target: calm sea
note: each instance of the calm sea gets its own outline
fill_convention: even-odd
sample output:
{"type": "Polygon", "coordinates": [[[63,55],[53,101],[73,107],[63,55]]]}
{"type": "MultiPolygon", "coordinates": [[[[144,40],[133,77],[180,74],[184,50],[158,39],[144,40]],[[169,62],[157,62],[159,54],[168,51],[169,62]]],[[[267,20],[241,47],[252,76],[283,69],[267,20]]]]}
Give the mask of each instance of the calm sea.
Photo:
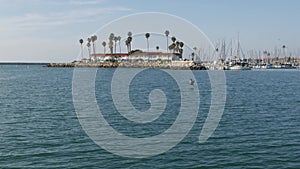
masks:
{"type": "MultiPolygon", "coordinates": [[[[101,148],[92,141],[81,127],[76,115],[72,99],[72,84],[73,68],[49,68],[38,65],[0,65],[0,168],[153,168],[237,168],[300,168],[300,70],[226,71],[227,85],[227,99],[223,116],[217,129],[209,140],[203,144],[199,144],[198,140],[201,129],[209,110],[211,95],[211,89],[207,71],[194,71],[200,93],[200,107],[196,122],[190,132],[177,146],[162,154],[150,158],[136,159],[117,156],[101,148]]],[[[133,105],[141,111],[147,110],[150,106],[147,95],[152,90],[158,88],[166,92],[167,97],[174,98],[169,101],[165,111],[161,117],[152,124],[141,125],[128,122],[118,114],[114,108],[109,92],[111,79],[114,69],[98,69],[96,81],[96,98],[108,122],[118,131],[132,137],[150,137],[165,131],[174,122],[177,114],[171,112],[178,112],[180,104],[180,95],[176,89],[176,83],[171,77],[161,78],[161,71],[151,69],[144,71],[132,82],[130,98],[133,105]],[[146,80],[139,81],[144,76],[146,80]]]]}

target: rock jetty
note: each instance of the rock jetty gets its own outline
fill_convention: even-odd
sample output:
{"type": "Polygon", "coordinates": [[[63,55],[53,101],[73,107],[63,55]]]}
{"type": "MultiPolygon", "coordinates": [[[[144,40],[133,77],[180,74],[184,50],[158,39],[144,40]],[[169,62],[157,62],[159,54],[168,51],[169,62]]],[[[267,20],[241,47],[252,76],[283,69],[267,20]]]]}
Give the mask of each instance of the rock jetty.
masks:
{"type": "Polygon", "coordinates": [[[119,67],[126,68],[151,68],[168,69],[187,70],[206,70],[206,69],[203,65],[199,64],[189,61],[174,61],[170,62],[99,62],[93,63],[95,62],[89,62],[85,63],[83,62],[63,63],[51,63],[46,66],[51,67],[88,67],[107,68],[115,68],[119,67]]]}

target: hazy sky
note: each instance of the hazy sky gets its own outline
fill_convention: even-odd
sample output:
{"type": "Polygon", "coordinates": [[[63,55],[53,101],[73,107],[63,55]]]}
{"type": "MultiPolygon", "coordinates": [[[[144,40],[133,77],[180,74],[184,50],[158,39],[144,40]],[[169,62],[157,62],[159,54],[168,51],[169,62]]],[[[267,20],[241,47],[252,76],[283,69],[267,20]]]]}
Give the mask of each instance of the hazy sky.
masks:
{"type": "Polygon", "coordinates": [[[77,57],[80,50],[78,39],[87,37],[109,21],[116,19],[122,16],[139,12],[163,12],[179,16],[188,20],[199,27],[212,41],[213,43],[220,39],[224,39],[228,41],[236,37],[238,32],[240,33],[240,39],[244,50],[256,49],[261,50],[273,50],[274,46],[279,46],[286,45],[291,52],[299,52],[300,36],[300,24],[299,20],[300,12],[300,0],[190,0],[184,1],[174,0],[170,1],[166,0],[72,0],[0,0],[0,35],[1,39],[0,44],[0,62],[9,61],[24,61],[29,62],[33,61],[42,62],[72,61],[77,57]]]}

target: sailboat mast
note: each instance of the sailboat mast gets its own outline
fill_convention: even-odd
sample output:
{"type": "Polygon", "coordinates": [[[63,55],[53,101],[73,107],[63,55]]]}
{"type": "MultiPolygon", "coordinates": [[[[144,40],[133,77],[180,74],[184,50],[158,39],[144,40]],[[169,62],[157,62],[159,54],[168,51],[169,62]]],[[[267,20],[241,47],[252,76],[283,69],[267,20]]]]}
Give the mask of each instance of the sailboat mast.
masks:
{"type": "Polygon", "coordinates": [[[240,46],[239,35],[239,31],[238,33],[238,43],[237,54],[237,58],[240,58],[240,46]]]}
{"type": "Polygon", "coordinates": [[[232,39],[231,38],[230,47],[231,47],[230,50],[230,57],[234,56],[233,55],[232,43],[232,39]]]}

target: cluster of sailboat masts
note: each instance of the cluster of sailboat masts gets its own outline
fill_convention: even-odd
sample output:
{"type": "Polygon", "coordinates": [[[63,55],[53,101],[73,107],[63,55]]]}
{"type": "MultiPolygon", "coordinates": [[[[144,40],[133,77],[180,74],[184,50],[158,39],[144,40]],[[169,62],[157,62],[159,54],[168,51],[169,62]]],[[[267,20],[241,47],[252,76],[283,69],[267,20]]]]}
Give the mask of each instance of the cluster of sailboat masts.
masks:
{"type": "MultiPolygon", "coordinates": [[[[207,61],[203,63],[208,69],[237,70],[263,69],[293,69],[300,68],[300,58],[294,56],[290,53],[287,52],[287,46],[283,44],[280,48],[276,47],[273,52],[271,52],[266,50],[262,51],[258,51],[252,50],[248,52],[246,56],[241,47],[240,41],[238,39],[236,44],[234,48],[232,40],[227,47],[225,41],[218,42],[215,48],[214,57],[214,62],[207,61]]],[[[206,60],[205,58],[200,60],[206,60]]],[[[203,56],[199,56],[200,58],[203,56]]]]}

